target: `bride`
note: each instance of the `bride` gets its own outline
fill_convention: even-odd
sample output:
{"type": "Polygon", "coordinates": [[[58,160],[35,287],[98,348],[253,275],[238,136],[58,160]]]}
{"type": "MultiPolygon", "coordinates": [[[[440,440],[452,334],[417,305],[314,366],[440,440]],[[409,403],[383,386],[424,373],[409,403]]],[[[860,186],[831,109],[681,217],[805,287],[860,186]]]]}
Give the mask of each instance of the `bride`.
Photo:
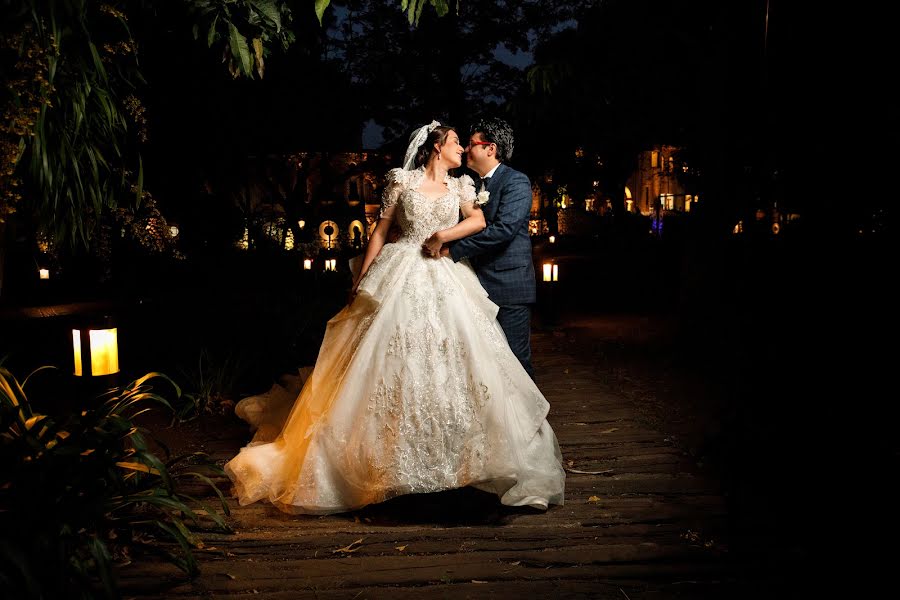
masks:
{"type": "MultiPolygon", "coordinates": [[[[372,234],[350,303],[328,322],[317,361],[288,413],[256,406],[258,435],[224,466],[241,505],[265,499],[287,513],[326,514],[353,510],[403,494],[425,493],[470,486],[496,494],[504,505],[542,508],[563,503],[565,477],[556,436],[545,418],[550,406],[510,349],[496,318],[497,310],[466,261],[429,257],[422,243],[437,231],[444,242],[460,239],[486,227],[471,177],[450,177],[448,170],[461,166],[464,149],[455,130],[434,121],[414,132],[402,168],[389,171],[378,224],[372,234]],[[392,222],[398,223],[402,236],[394,243],[384,243],[392,222]]],[[[254,406],[238,406],[245,413],[253,413],[254,406]]]]}

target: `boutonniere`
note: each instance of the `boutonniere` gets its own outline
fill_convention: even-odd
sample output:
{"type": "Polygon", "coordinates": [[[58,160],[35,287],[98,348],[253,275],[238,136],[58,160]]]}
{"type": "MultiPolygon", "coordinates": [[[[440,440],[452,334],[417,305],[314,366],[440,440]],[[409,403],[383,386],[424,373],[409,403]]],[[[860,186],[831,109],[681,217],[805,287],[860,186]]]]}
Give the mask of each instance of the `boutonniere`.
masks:
{"type": "Polygon", "coordinates": [[[482,189],[477,194],[475,201],[475,205],[482,206],[488,202],[490,194],[482,185],[482,189]]]}

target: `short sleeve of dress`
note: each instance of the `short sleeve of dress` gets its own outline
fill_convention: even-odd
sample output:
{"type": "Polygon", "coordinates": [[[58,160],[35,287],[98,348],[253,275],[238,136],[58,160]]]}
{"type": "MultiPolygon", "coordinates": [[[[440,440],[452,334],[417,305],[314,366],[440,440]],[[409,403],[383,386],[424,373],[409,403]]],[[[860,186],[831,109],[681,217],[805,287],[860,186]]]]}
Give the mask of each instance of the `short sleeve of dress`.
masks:
{"type": "Polygon", "coordinates": [[[407,172],[400,168],[391,169],[387,174],[386,179],[386,184],[382,196],[382,201],[381,208],[379,212],[379,218],[393,219],[396,205],[403,188],[406,182],[406,176],[407,172]]]}
{"type": "Polygon", "coordinates": [[[474,202],[476,198],[476,192],[474,183],[471,177],[467,175],[463,175],[458,179],[459,191],[459,200],[460,206],[465,204],[474,202]]]}

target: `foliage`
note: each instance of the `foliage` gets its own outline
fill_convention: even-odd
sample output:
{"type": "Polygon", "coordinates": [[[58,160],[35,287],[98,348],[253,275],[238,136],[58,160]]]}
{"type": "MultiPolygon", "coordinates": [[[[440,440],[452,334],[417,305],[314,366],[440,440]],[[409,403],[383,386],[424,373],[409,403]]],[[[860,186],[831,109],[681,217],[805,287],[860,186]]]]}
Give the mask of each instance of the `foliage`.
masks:
{"type": "Polygon", "coordinates": [[[394,0],[340,0],[344,9],[329,30],[330,41],[342,66],[352,74],[364,112],[385,129],[385,139],[401,139],[404,147],[408,130],[416,123],[427,122],[434,118],[462,127],[484,114],[505,112],[504,105],[525,82],[526,74],[521,65],[528,60],[531,47],[560,28],[569,27],[590,0],[561,3],[548,0],[498,0],[494,2],[445,2],[447,7],[421,13],[421,2],[402,3],[407,11],[415,9],[415,13],[398,14],[394,0]]]}
{"type": "Polygon", "coordinates": [[[292,12],[287,3],[270,0],[191,0],[190,9],[199,21],[193,26],[194,39],[199,39],[202,33],[209,48],[219,45],[223,47],[222,59],[232,77],[254,77],[254,72],[262,80],[265,68],[265,56],[269,53],[268,46],[278,43],[284,51],[295,41],[295,35],[289,27],[292,20],[292,12]]]}
{"type": "Polygon", "coordinates": [[[237,384],[245,370],[243,358],[240,354],[233,352],[220,360],[212,355],[208,348],[202,348],[195,369],[186,369],[181,372],[188,382],[188,396],[191,402],[185,403],[176,416],[181,420],[190,420],[206,413],[217,414],[228,414],[233,410],[237,384]]]}
{"type": "Polygon", "coordinates": [[[142,176],[139,158],[127,151],[125,134],[131,127],[140,132],[143,122],[142,107],[133,92],[142,79],[137,71],[136,44],[131,36],[126,15],[111,4],[101,4],[80,0],[29,1],[19,2],[17,11],[7,5],[4,16],[5,27],[11,30],[16,46],[8,50],[4,63],[14,63],[13,78],[19,84],[9,87],[4,106],[5,114],[25,112],[27,120],[8,131],[6,137],[17,133],[21,170],[7,168],[3,177],[14,175],[24,178],[29,213],[50,237],[71,246],[87,245],[98,216],[106,207],[116,207],[131,188],[130,179],[136,171],[139,189],[142,176]]]}
{"type": "MultiPolygon", "coordinates": [[[[193,575],[198,571],[191,549],[203,547],[193,530],[213,525],[221,531],[230,531],[220,514],[209,504],[178,491],[181,482],[208,484],[219,497],[223,511],[228,514],[226,502],[210,476],[223,474],[221,469],[206,462],[201,455],[184,456],[164,461],[155,454],[135,418],[157,406],[171,410],[170,402],[153,390],[151,381],[169,382],[180,397],[180,390],[164,374],[150,373],[95,400],[93,404],[59,417],[41,413],[23,391],[30,377],[22,384],[0,364],[0,460],[4,466],[0,480],[0,586],[14,597],[93,597],[101,587],[105,596],[115,597],[114,563],[137,560],[142,552],[161,556],[193,575]],[[41,577],[52,572],[56,577],[41,577]]],[[[64,398],[74,404],[76,398],[64,398]]]]}

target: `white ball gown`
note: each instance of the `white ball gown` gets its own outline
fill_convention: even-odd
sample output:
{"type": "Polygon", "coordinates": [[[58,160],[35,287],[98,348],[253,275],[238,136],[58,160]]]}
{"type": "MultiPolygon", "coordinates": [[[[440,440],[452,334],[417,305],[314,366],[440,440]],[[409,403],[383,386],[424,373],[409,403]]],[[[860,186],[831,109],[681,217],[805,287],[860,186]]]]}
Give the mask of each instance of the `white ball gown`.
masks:
{"type": "Polygon", "coordinates": [[[397,241],[385,245],[359,285],[357,297],[328,322],[315,366],[288,410],[278,406],[272,394],[242,400],[237,410],[258,429],[253,441],[224,466],[241,505],[266,499],[284,512],[314,514],[345,512],[405,494],[425,493],[470,486],[496,494],[504,505],[547,508],[549,504],[563,504],[565,475],[557,439],[546,418],[550,406],[511,351],[496,318],[498,307],[491,302],[468,262],[423,257],[420,244],[434,232],[457,224],[461,205],[475,200],[475,189],[470,177],[447,178],[448,193],[436,200],[417,192],[425,170],[390,170],[380,216],[397,220],[402,233],[397,241]]]}

